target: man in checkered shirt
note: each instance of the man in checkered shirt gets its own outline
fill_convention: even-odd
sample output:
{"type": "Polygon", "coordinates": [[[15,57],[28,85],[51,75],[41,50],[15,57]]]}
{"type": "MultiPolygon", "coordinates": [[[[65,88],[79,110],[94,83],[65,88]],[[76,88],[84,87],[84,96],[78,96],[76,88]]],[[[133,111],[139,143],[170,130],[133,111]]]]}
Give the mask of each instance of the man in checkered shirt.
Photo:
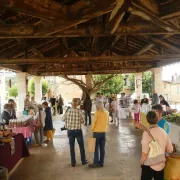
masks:
{"type": "Polygon", "coordinates": [[[86,159],[85,151],[84,146],[83,134],[82,133],[81,126],[84,122],[83,115],[82,116],[82,111],[79,109],[77,109],[78,104],[78,100],[77,99],[73,99],[72,104],[72,108],[68,109],[63,118],[63,119],[65,122],[65,126],[67,129],[68,136],[69,140],[70,150],[71,160],[71,164],[74,168],[76,164],[75,153],[75,140],[76,138],[79,145],[81,156],[82,165],[84,165],[88,163],[88,162],[86,159]]]}

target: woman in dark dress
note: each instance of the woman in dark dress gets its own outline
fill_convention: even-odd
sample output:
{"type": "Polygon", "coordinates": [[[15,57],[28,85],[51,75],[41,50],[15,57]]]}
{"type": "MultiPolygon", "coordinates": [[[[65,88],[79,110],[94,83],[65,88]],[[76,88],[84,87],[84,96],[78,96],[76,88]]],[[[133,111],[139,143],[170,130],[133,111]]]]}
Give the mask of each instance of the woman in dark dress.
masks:
{"type": "Polygon", "coordinates": [[[163,105],[165,105],[167,110],[170,108],[169,104],[168,103],[162,95],[159,96],[160,100],[160,104],[163,105]]]}
{"type": "Polygon", "coordinates": [[[45,110],[46,115],[45,122],[45,128],[44,126],[45,135],[47,138],[45,141],[45,143],[48,143],[53,142],[53,124],[52,119],[51,108],[49,107],[47,102],[43,102],[42,105],[45,110]]]}

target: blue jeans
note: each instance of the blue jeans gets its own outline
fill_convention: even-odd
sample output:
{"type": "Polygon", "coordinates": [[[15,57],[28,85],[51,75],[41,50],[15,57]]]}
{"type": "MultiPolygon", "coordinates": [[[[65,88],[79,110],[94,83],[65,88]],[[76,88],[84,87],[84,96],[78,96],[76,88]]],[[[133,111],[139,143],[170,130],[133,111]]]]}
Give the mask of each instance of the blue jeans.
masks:
{"type": "Polygon", "coordinates": [[[100,133],[94,132],[93,135],[94,138],[96,138],[96,144],[94,156],[94,164],[98,164],[97,165],[99,164],[102,165],[104,164],[105,150],[105,149],[106,133],[104,132],[105,133],[100,133]],[[100,151],[100,159],[99,156],[99,149],[100,151]]]}
{"type": "Polygon", "coordinates": [[[70,148],[71,162],[72,164],[76,164],[75,151],[75,140],[76,138],[79,145],[81,157],[82,164],[83,163],[87,160],[86,159],[84,146],[83,133],[82,135],[82,130],[69,130],[67,131],[68,135],[70,148]]]}

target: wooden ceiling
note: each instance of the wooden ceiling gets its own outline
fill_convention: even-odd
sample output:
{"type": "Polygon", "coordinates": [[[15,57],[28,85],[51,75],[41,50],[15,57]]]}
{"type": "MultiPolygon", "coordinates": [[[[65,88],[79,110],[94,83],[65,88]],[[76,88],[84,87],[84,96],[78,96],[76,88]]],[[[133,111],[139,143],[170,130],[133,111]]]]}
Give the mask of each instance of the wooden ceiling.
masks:
{"type": "Polygon", "coordinates": [[[103,74],[124,73],[141,72],[156,67],[180,61],[180,0],[0,0],[0,67],[5,68],[12,69],[16,71],[28,72],[29,74],[42,76],[68,74],[69,75],[76,75],[92,73],[93,74],[103,74]]]}

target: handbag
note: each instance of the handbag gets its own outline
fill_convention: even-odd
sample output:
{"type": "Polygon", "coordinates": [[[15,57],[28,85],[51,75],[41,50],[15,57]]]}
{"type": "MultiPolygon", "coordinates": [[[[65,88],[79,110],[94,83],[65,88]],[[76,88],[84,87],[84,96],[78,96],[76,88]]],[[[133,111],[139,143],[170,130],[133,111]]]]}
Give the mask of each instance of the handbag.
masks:
{"type": "Polygon", "coordinates": [[[144,165],[149,166],[156,165],[158,164],[166,161],[165,154],[162,149],[159,143],[155,139],[151,133],[149,129],[145,128],[145,130],[152,139],[150,143],[149,144],[149,148],[150,148],[147,159],[145,160],[144,165]]]}

